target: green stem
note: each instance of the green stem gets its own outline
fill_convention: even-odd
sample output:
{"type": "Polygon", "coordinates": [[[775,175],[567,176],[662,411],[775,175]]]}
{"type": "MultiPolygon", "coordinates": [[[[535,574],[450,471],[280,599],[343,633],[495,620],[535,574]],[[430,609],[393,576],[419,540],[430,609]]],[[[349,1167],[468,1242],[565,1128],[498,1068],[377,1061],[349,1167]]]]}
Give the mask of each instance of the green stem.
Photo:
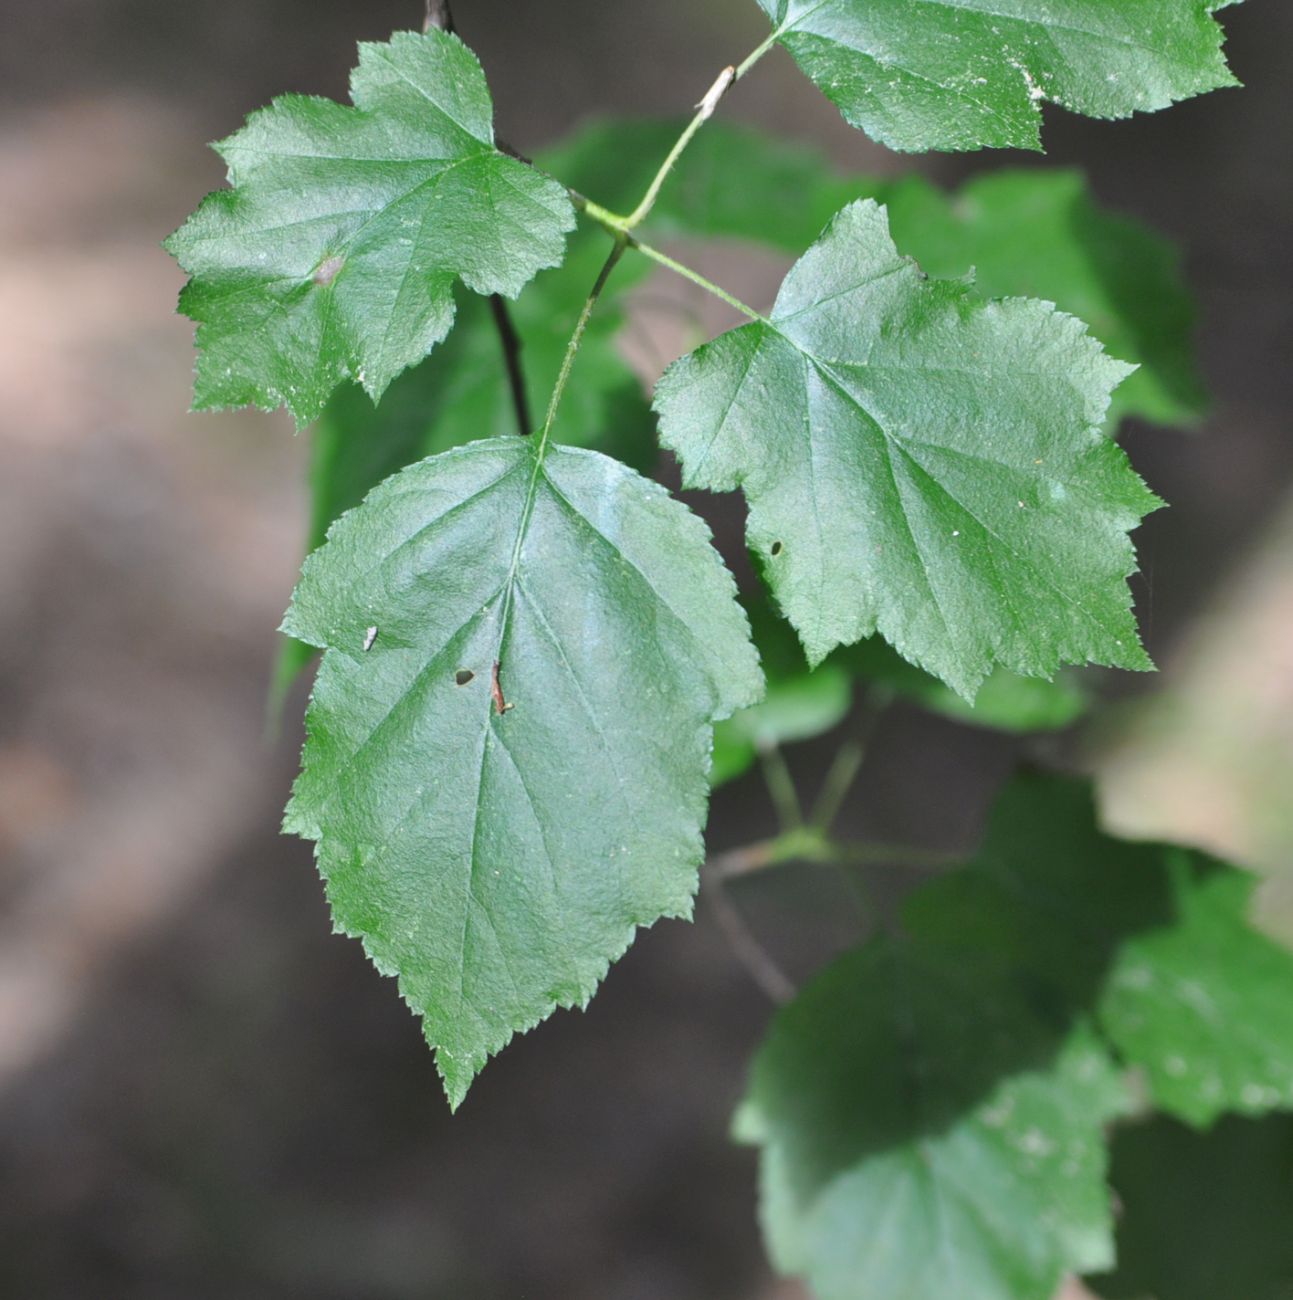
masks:
{"type": "Polygon", "coordinates": [[[810,816],[810,824],[824,832],[828,831],[837,818],[844,800],[858,773],[865,757],[865,745],[859,740],[850,740],[841,745],[837,751],[824,779],[822,790],[810,816]]]}
{"type": "Polygon", "coordinates": [[[736,67],[734,80],[741,80],[771,49],[783,33],[784,28],[778,28],[771,32],[767,38],[741,63],[736,67]]]}
{"type": "Polygon", "coordinates": [[[723,96],[737,77],[736,67],[728,66],[718,77],[697,107],[697,112],[674,145],[652,180],[643,198],[631,214],[624,220],[623,227],[624,231],[631,231],[645,219],[653,207],[666,180],[691,141],[703,125],[712,116],[723,96]]]}
{"type": "Polygon", "coordinates": [[[836,754],[824,780],[823,787],[810,818],[810,823],[824,834],[829,832],[840,812],[843,802],[863,763],[873,734],[880,718],[892,701],[893,692],[885,686],[873,685],[866,696],[853,738],[842,745],[836,754]]]}
{"type": "Polygon", "coordinates": [[[723,877],[741,876],[793,862],[843,866],[888,867],[922,870],[939,870],[964,862],[964,855],[879,842],[841,842],[833,840],[814,826],[801,826],[783,832],[775,837],[722,852],[709,858],[708,869],[723,877]]]}
{"type": "Polygon", "coordinates": [[[760,757],[763,774],[782,832],[792,832],[803,826],[803,815],[799,797],[791,774],[779,747],[774,744],[760,748],[760,757]]]}
{"type": "Polygon", "coordinates": [[[516,572],[537,496],[538,485],[552,428],[577,355],[593,311],[612,273],[625,251],[627,236],[620,234],[587,297],[565,351],[560,370],[549,401],[544,420],[535,445],[534,460],[510,565],[509,578],[501,615],[501,627],[506,631],[514,597],[516,572]]]}
{"type": "Polygon", "coordinates": [[[652,179],[641,201],[629,216],[621,217],[604,209],[598,209],[617,233],[626,233],[632,231],[645,220],[654,206],[664,185],[683,154],[701,128],[714,114],[720,102],[732,85],[748,73],[772,47],[782,33],[777,28],[738,65],[730,65],[722,71],[696,107],[697,111],[676,142],[652,179]]]}
{"type": "Polygon", "coordinates": [[[770,324],[768,318],[692,268],[631,234],[625,229],[625,220],[577,191],[570,190],[572,199],[578,209],[617,238],[624,236],[629,247],[683,278],[697,285],[750,319],[770,324]]]}
{"type": "Polygon", "coordinates": [[[594,309],[628,244],[627,237],[621,233],[617,238],[611,251],[586,299],[564,354],[560,370],[550,398],[538,441],[537,458],[542,459],[575,360],[594,309]]]}
{"type": "Polygon", "coordinates": [[[766,317],[696,271],[659,250],[630,235],[629,246],[678,275],[697,285],[750,319],[770,323],[766,317]]]}

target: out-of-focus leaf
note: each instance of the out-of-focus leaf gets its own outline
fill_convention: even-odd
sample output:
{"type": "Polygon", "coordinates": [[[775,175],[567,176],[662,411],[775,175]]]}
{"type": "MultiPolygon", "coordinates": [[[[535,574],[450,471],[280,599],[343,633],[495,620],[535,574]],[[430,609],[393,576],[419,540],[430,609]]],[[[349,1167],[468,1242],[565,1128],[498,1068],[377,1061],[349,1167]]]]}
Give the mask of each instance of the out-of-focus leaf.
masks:
{"type": "Polygon", "coordinates": [[[1128,1096],[1105,1049],[1084,1024],[1051,1024],[991,958],[968,965],[935,943],[877,941],[832,963],[778,1015],[755,1061],[748,1092],[734,1124],[738,1138],[761,1145],[761,1216],[770,1253],[780,1272],[807,1277],[818,1300],[1050,1300],[1064,1272],[1098,1269],[1112,1261],[1111,1216],[1105,1185],[1104,1124],[1127,1108],[1128,1096]]]}
{"type": "MultiPolygon", "coordinates": [[[[1255,932],[1243,919],[1244,874],[1180,847],[1122,842],[1100,832],[1086,783],[1032,775],[1013,782],[995,806],[983,846],[972,863],[919,888],[904,904],[896,937],[874,941],[830,965],[776,1019],[758,1056],[736,1126],[738,1136],[761,1145],[762,1218],[773,1259],[783,1271],[807,1276],[820,1300],[1050,1300],[1063,1272],[1107,1273],[1112,1267],[1103,1128],[1130,1103],[1120,1066],[1145,1074],[1154,1103],[1202,1125],[1228,1108],[1259,1112],[1293,1104],[1293,956],[1255,932]]],[[[1247,1149],[1241,1154],[1190,1142],[1162,1125],[1128,1134],[1114,1176],[1129,1197],[1127,1260],[1102,1292],[1114,1300],[1276,1300],[1269,1281],[1288,1278],[1290,1220],[1273,1245],[1261,1223],[1256,1268],[1230,1258],[1227,1225],[1242,1212],[1240,1182],[1252,1168],[1261,1188],[1284,1182],[1272,1195],[1277,1215],[1289,1215],[1288,1127],[1281,1121],[1248,1130],[1226,1125],[1247,1149]],[[1209,1263],[1189,1269],[1188,1221],[1208,1219],[1208,1199],[1233,1191],[1214,1235],[1199,1234],[1209,1263]],[[1257,1158],[1251,1132],[1277,1137],[1278,1159],[1257,1158]],[[1219,1161],[1217,1183],[1208,1180],[1206,1160],[1219,1161]]]]}
{"type": "Polygon", "coordinates": [[[1120,841],[1100,831],[1087,785],[1053,778],[1026,778],[1013,784],[996,806],[988,838],[973,867],[951,874],[913,896],[906,913],[908,925],[966,944],[967,960],[988,946],[1050,991],[1048,996],[1090,1007],[1104,1033],[1125,1061],[1142,1071],[1157,1106],[1195,1125],[1207,1125],[1227,1110],[1254,1115],[1293,1103],[1293,954],[1252,927],[1246,916],[1254,878],[1194,850],[1169,845],[1120,841]]]}
{"type": "Polygon", "coordinates": [[[1111,1177],[1121,1208],[1117,1233],[1118,1268],[1111,1274],[1087,1279],[1085,1285],[1107,1300],[1288,1300],[1293,1296],[1293,1117],[1282,1113],[1259,1120],[1225,1118],[1204,1135],[1165,1118],[1117,1130],[1113,1144],[1111,1177]]]}
{"type": "Polygon", "coordinates": [[[844,664],[863,678],[882,685],[929,710],[968,724],[1013,733],[1058,730],[1070,725],[1084,715],[1090,703],[1073,675],[1062,673],[1052,681],[1021,676],[998,667],[983,681],[972,705],[945,684],[908,662],[882,640],[873,637],[835,652],[828,662],[844,664]]]}

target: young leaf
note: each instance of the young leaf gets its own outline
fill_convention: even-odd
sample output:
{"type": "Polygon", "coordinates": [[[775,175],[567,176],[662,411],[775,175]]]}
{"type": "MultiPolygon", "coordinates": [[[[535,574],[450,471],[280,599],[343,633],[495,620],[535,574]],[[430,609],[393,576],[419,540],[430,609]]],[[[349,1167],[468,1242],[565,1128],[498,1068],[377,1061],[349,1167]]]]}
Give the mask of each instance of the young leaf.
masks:
{"type": "Polygon", "coordinates": [[[1255,1115],[1293,1102],[1293,954],[1249,926],[1245,915],[1253,881],[1246,873],[1188,849],[1158,844],[1121,842],[1100,832],[1087,785],[1053,778],[1023,778],[1006,791],[995,809],[989,833],[975,865],[924,888],[907,905],[904,922],[914,933],[964,945],[967,958],[989,950],[1049,991],[1050,1000],[1092,1010],[1097,1023],[1124,1060],[1143,1071],[1157,1106],[1195,1125],[1208,1125],[1226,1110],[1255,1115]]]}
{"type": "Polygon", "coordinates": [[[509,437],[480,442],[423,461],[388,480],[332,528],[327,544],[306,563],[284,630],[325,651],[307,718],[308,740],[286,827],[314,840],[338,928],[361,938],[379,970],[398,976],[404,998],[422,1017],[452,1104],[457,1105],[487,1058],[559,1006],[583,1005],[641,924],[690,913],[700,858],[712,722],[755,700],[762,678],[732,583],[700,522],[663,490],[603,455],[509,437]]]}
{"type": "Polygon", "coordinates": [[[977,149],[984,146],[1040,149],[1040,104],[1050,102],[1095,118],[1123,118],[1236,82],[1222,55],[1223,33],[1210,12],[1221,5],[1189,0],[921,0],[757,0],[774,24],[774,35],[850,123],[891,148],[908,151],[977,149]]]}
{"type": "Polygon", "coordinates": [[[537,270],[558,263],[575,214],[563,187],[494,147],[491,100],[479,63],[457,37],[434,30],[426,34],[398,33],[386,44],[361,44],[351,83],[352,108],[314,97],[285,96],[249,118],[246,127],[216,147],[229,166],[230,189],[213,193],[166,245],[192,278],[181,296],[181,311],[199,323],[195,408],[287,405],[301,426],[318,416],[336,385],[352,377],[376,400],[396,375],[428,353],[449,331],[454,315],[453,285],[458,279],[475,292],[516,295],[537,270]]]}
{"type": "Polygon", "coordinates": [[[1102,1126],[1127,1108],[1128,1097],[1108,1054],[1083,1024],[1053,1026],[992,958],[969,966],[936,946],[877,941],[834,962],[778,1015],[757,1058],[735,1128],[738,1138],[761,1144],[761,1215],[772,1259],[781,1272],[806,1276],[819,1300],[955,1297],[959,1300],[1051,1300],[1063,1272],[1106,1267],[1112,1259],[1111,1216],[1104,1184],[1105,1156],[1102,1126]]]}
{"type": "Polygon", "coordinates": [[[1140,670],[1151,666],[1139,643],[1124,579],[1135,567],[1127,532],[1159,503],[1130,468],[1123,453],[1098,431],[1112,390],[1129,368],[1108,358],[1079,321],[1035,300],[978,303],[963,282],[929,281],[891,242],[883,209],[870,200],[846,207],[786,278],[771,317],[731,331],[670,367],[656,389],[662,441],[681,455],[686,485],[722,490],[742,487],[750,503],[748,537],[784,613],[797,629],[813,664],[836,646],[879,632],[905,656],[970,698],[996,663],[1025,675],[1051,676],[1063,662],[1097,662],[1140,670]]]}

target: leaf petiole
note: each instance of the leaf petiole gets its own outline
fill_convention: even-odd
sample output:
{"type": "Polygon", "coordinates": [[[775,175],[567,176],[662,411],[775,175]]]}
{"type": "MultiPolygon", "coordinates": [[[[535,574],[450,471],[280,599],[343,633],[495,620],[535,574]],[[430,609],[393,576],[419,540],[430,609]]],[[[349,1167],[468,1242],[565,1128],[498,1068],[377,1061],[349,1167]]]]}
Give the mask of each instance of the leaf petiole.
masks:
{"type": "Polygon", "coordinates": [[[615,236],[624,238],[627,247],[639,252],[653,261],[703,289],[750,319],[770,324],[765,316],[695,270],[632,234],[626,218],[619,216],[575,190],[568,190],[577,209],[615,236]]]}
{"type": "Polygon", "coordinates": [[[632,231],[647,217],[654,205],[664,184],[681,156],[699,130],[713,115],[721,99],[737,78],[737,70],[733,65],[723,70],[697,106],[697,112],[674,145],[652,180],[644,196],[633,212],[624,221],[623,230],[632,231]]]}

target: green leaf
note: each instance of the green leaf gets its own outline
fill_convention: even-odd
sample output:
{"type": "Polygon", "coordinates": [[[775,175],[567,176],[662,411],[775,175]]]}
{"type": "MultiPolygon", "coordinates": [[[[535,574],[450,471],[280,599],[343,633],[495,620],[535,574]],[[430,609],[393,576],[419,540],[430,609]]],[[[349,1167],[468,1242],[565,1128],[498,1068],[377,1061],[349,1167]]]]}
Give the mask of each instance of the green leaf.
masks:
{"type": "Polygon", "coordinates": [[[1003,968],[988,959],[968,966],[934,944],[877,941],[834,962],[778,1015],[755,1063],[748,1093],[736,1120],[737,1137],[761,1144],[761,1214],[771,1256],[781,1272],[806,1276],[820,1300],[1049,1300],[1066,1270],[1104,1268],[1112,1259],[1111,1216],[1104,1184],[1103,1124],[1126,1109],[1128,1097],[1107,1054],[1085,1025],[1055,1026],[1039,1015],[1003,968]]]}
{"type": "MultiPolygon", "coordinates": [[[[467,292],[459,305],[453,332],[424,361],[396,379],[376,406],[358,386],[347,382],[335,392],[312,433],[310,551],[322,544],[329,525],[388,476],[424,457],[486,437],[516,433],[518,424],[499,334],[488,300],[467,292]]],[[[588,325],[569,387],[550,434],[554,441],[597,449],[645,472],[657,459],[655,424],[641,382],[618,350],[617,337],[625,321],[622,290],[634,282],[632,262],[617,277],[588,325]]],[[[584,229],[571,238],[566,259],[559,267],[540,272],[510,309],[532,418],[542,415],[559,371],[570,329],[606,255],[606,240],[603,231],[584,229]]],[[[276,668],[273,698],[278,701],[314,655],[310,647],[285,639],[276,668]]]]}
{"type": "Polygon", "coordinates": [[[351,83],[352,108],[313,97],[285,96],[249,118],[246,127],[216,147],[229,166],[230,189],[211,194],[166,245],[192,278],[181,296],[181,311],[199,323],[195,406],[200,409],[253,404],[269,409],[286,404],[302,426],[318,416],[336,385],[353,377],[376,400],[396,375],[426,355],[450,331],[456,279],[478,293],[515,296],[539,269],[558,263],[575,214],[564,187],[495,148],[489,92],[476,57],[454,36],[431,30],[428,34],[398,33],[386,44],[361,44],[351,83]]]}
{"type": "Polygon", "coordinates": [[[757,699],[762,680],[732,582],[712,548],[704,525],[660,488],[600,454],[509,437],[484,441],[428,459],[389,479],[333,527],[326,545],[308,561],[283,630],[325,651],[307,718],[308,740],[286,827],[314,841],[338,928],[360,937],[379,970],[398,975],[403,996],[422,1017],[452,1104],[457,1105],[487,1057],[559,1006],[583,1005],[641,924],[690,913],[700,858],[712,722],[757,699]]]}
{"type": "MultiPolygon", "coordinates": [[[[884,183],[863,177],[840,175],[820,150],[807,142],[784,140],[768,133],[714,118],[693,140],[675,166],[650,215],[648,225],[653,238],[738,239],[797,253],[814,240],[831,216],[852,199],[877,193],[884,183]]],[[[616,212],[634,209],[686,124],[684,120],[607,119],[587,125],[540,156],[544,168],[616,212]]]]}
{"type": "MultiPolygon", "coordinates": [[[[454,331],[430,357],[396,381],[376,407],[356,385],[346,385],[335,394],[313,434],[311,549],[321,543],[331,522],[392,473],[417,460],[486,437],[516,434],[517,422],[499,336],[487,300],[469,294],[460,306],[454,331]]],[[[618,303],[612,301],[592,318],[576,363],[568,395],[556,417],[551,437],[558,442],[601,450],[643,471],[655,460],[654,425],[641,384],[615,348],[615,335],[624,322],[618,303]]],[[[604,240],[574,248],[564,266],[540,274],[511,310],[520,341],[531,413],[541,415],[555,382],[571,327],[605,253],[604,240]]]]}
{"type": "Polygon", "coordinates": [[[1062,729],[1079,720],[1087,711],[1090,700],[1071,675],[1062,674],[1052,681],[1023,677],[998,667],[982,683],[972,704],[943,683],[905,660],[880,639],[870,638],[835,653],[827,662],[843,664],[860,676],[881,685],[928,710],[974,726],[1019,734],[1062,729]]]}
{"type": "Polygon", "coordinates": [[[1026,778],[1014,783],[997,804],[987,839],[974,865],[924,888],[908,902],[904,922],[915,932],[963,946],[968,961],[989,950],[1043,987],[1051,1000],[1092,1010],[1101,1029],[1124,1060],[1143,1072],[1156,1105],[1196,1125],[1207,1125],[1227,1110],[1256,1115],[1293,1101],[1293,954],[1252,928],[1245,916],[1254,880],[1248,874],[1189,849],[1162,844],[1121,842],[1100,832],[1087,785],[1053,778],[1026,778]]]}
{"type": "MultiPolygon", "coordinates": [[[[1171,425],[1196,420],[1206,406],[1193,347],[1194,309],[1172,244],[1143,224],[1098,206],[1082,174],[1069,169],[1006,170],[975,178],[953,195],[914,175],[891,180],[837,173],[830,161],[811,145],[717,120],[707,124],[677,165],[648,220],[652,238],[740,239],[797,254],[815,239],[834,213],[851,200],[869,196],[887,205],[894,243],[932,276],[954,278],[974,272],[976,293],[985,298],[1022,296],[1042,298],[1085,321],[1113,357],[1140,365],[1114,393],[1110,419],[1134,416],[1171,425]]],[[[617,211],[633,207],[684,124],[672,121],[612,120],[588,126],[540,158],[545,168],[617,211]]]]}
{"type": "Polygon", "coordinates": [[[959,150],[987,147],[1040,148],[1041,105],[1047,101],[1096,118],[1123,118],[1236,82],[1222,55],[1223,32],[1210,13],[1220,5],[1182,0],[922,0],[758,0],[774,24],[774,35],[851,124],[898,151],[959,150]]]}
{"type": "Polygon", "coordinates": [[[1112,1275],[1087,1280],[1087,1286],[1106,1300],[1286,1300],[1293,1295],[1293,1117],[1278,1114],[1259,1121],[1228,1118],[1207,1134],[1197,1134],[1165,1119],[1118,1130],[1113,1144],[1112,1179],[1122,1208],[1117,1237],[1118,1268],[1112,1275]]]}
{"type": "Polygon", "coordinates": [[[1178,252],[1168,240],[1140,223],[1097,206],[1082,174],[1069,170],[1007,170],[976,178],[950,196],[919,176],[904,177],[884,190],[895,242],[932,276],[953,277],[973,272],[978,292],[988,298],[1023,296],[1044,298],[1083,320],[1112,356],[1140,365],[1113,393],[1110,423],[1130,415],[1173,425],[1197,420],[1206,405],[1193,348],[1194,308],[1180,273],[1178,252]]]}
{"type": "Polygon", "coordinates": [[[846,208],[787,276],[771,317],[731,331],[670,367],[656,389],[662,441],[681,455],[687,486],[744,491],[750,503],[748,537],[781,608],[800,634],[811,663],[878,630],[903,655],[969,698],[995,665],[1047,678],[1063,663],[1088,661],[1141,670],[1152,666],[1138,641],[1125,578],[1135,567],[1127,532],[1159,503],[1131,470],[1123,453],[1099,432],[1112,389],[1129,368],[1108,358],[1079,321],[1035,300],[978,303],[962,282],[930,281],[892,245],[883,209],[868,200],[846,208]]]}
{"type": "MultiPolygon", "coordinates": [[[[976,861],[917,890],[905,903],[895,939],[878,940],[830,965],[778,1016],[755,1064],[736,1134],[761,1145],[762,1215],[773,1259],[782,1270],[808,1276],[821,1300],[942,1300],[1049,1300],[1063,1271],[1099,1272],[1112,1267],[1101,1130],[1128,1106],[1120,1067],[1131,1066],[1147,1080],[1153,1102],[1195,1123],[1208,1123],[1225,1109],[1258,1110],[1293,1104],[1293,956],[1246,926],[1241,911],[1249,881],[1241,872],[1179,847],[1121,842],[1098,831],[1089,786],[1074,780],[1032,776],[1017,779],[1000,798],[976,861]]],[[[1110,1297],[1176,1299],[1150,1286],[1144,1269],[1115,1276],[1139,1284],[1109,1291],[1110,1297]]],[[[1265,1294],[1228,1284],[1213,1265],[1211,1290],[1184,1291],[1184,1297],[1265,1294]]],[[[1172,1161],[1150,1162],[1158,1182],[1172,1161]]],[[[1154,1280],[1189,1276],[1170,1268],[1154,1280]]]]}

